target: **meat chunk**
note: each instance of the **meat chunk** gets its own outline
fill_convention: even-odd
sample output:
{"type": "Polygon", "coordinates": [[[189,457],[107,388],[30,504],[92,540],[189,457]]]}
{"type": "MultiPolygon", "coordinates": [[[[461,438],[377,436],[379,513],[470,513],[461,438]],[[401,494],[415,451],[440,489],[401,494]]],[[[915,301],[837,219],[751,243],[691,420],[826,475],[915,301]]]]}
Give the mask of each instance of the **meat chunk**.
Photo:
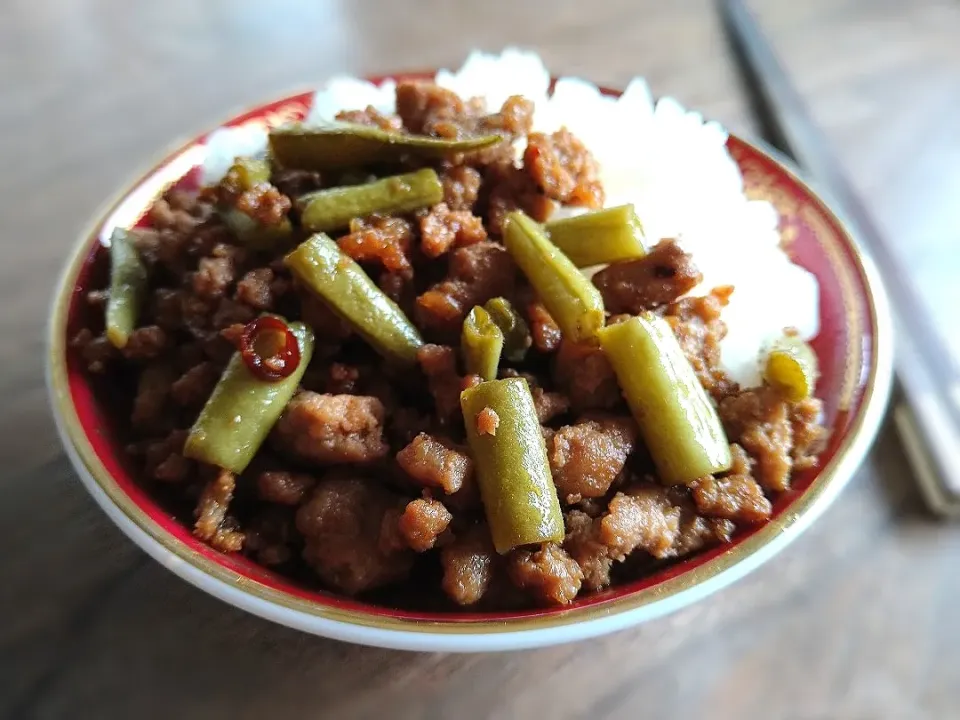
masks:
{"type": "Polygon", "coordinates": [[[192,478],[196,467],[195,462],[183,456],[183,451],[188,431],[182,430],[173,430],[164,439],[148,443],[145,450],[145,472],[148,477],[163,483],[176,484],[183,484],[192,478]]]}
{"type": "Polygon", "coordinates": [[[817,457],[824,449],[830,432],[820,424],[822,413],[822,402],[815,398],[807,398],[790,406],[790,419],[794,442],[791,454],[794,470],[804,470],[817,466],[818,461],[817,457]]]}
{"type": "Polygon", "coordinates": [[[316,478],[310,474],[282,470],[262,471],[257,477],[257,489],[258,495],[262,500],[283,505],[295,506],[300,504],[303,499],[313,488],[316,484],[316,478]]]}
{"type": "Polygon", "coordinates": [[[500,423],[500,417],[492,407],[485,407],[476,415],[475,422],[476,432],[480,435],[486,435],[495,436],[500,423]]]}
{"type": "Polygon", "coordinates": [[[175,402],[182,407],[193,408],[198,408],[207,400],[219,379],[221,369],[211,361],[204,361],[194,366],[188,370],[174,382],[170,388],[170,393],[175,402]]]}
{"type": "Polygon", "coordinates": [[[621,391],[615,374],[606,357],[600,348],[586,343],[580,344],[564,339],[561,343],[554,364],[554,378],[557,385],[565,391],[569,398],[573,409],[579,412],[590,410],[610,410],[623,403],[621,391]]]}
{"type": "Polygon", "coordinates": [[[235,489],[236,479],[232,473],[221,469],[216,476],[206,486],[202,493],[195,512],[196,519],[194,530],[196,536],[222,552],[235,552],[242,549],[244,537],[242,533],[231,527],[227,513],[235,489]]]}
{"type": "Polygon", "coordinates": [[[698,510],[703,515],[747,523],[759,523],[769,519],[772,510],[770,501],[765,497],[763,490],[751,474],[750,459],[741,447],[735,444],[731,448],[734,461],[730,471],[723,477],[706,476],[695,481],[691,486],[692,494],[698,510]]]}
{"type": "Polygon", "coordinates": [[[584,498],[596,498],[605,495],[624,468],[627,459],[635,445],[638,431],[632,419],[624,417],[600,421],[589,420],[559,429],[553,436],[548,446],[548,454],[551,470],[560,498],[570,505],[584,498]]]}
{"type": "Polygon", "coordinates": [[[150,325],[135,329],[128,338],[127,343],[121,351],[122,355],[128,360],[150,360],[156,358],[166,351],[169,345],[169,336],[163,329],[155,325],[150,325]]]}
{"type": "Polygon", "coordinates": [[[465,165],[456,165],[444,169],[441,175],[444,195],[444,202],[452,211],[472,211],[477,201],[482,181],[482,175],[475,169],[465,165]]]}
{"type": "Polygon", "coordinates": [[[562,332],[546,308],[538,300],[528,304],[527,309],[528,322],[534,347],[539,351],[545,353],[553,352],[558,348],[562,339],[562,332]]]}
{"type": "Polygon", "coordinates": [[[413,229],[411,223],[405,218],[373,216],[368,218],[356,218],[350,221],[350,233],[339,238],[337,242],[343,252],[358,262],[376,262],[383,266],[386,270],[408,276],[413,274],[408,254],[413,237],[413,229]]]}
{"type": "Polygon", "coordinates": [[[568,397],[562,393],[546,391],[538,385],[530,383],[530,388],[534,403],[535,410],[537,414],[538,419],[541,424],[546,424],[550,422],[558,416],[567,412],[570,408],[570,401],[568,397]]]}
{"type": "Polygon", "coordinates": [[[336,114],[335,119],[344,122],[369,126],[376,127],[389,132],[401,132],[403,129],[403,124],[401,118],[395,115],[384,115],[372,106],[368,106],[362,110],[345,110],[336,114]]]}
{"type": "Polygon", "coordinates": [[[431,125],[439,121],[457,118],[466,114],[467,106],[455,92],[426,81],[407,81],[398,83],[396,90],[396,103],[397,113],[407,131],[416,134],[430,134],[431,125]]]}
{"type": "Polygon", "coordinates": [[[268,310],[272,308],[274,300],[272,289],[272,284],[274,280],[274,272],[269,268],[257,268],[248,272],[237,283],[235,296],[237,300],[257,310],[268,310]]]}
{"type": "Polygon", "coordinates": [[[524,168],[548,197],[564,204],[599,208],[603,206],[604,192],[599,177],[599,166],[586,146],[564,127],[549,135],[542,133],[530,133],[524,155],[524,168]]]}
{"type": "Polygon", "coordinates": [[[486,241],[453,250],[450,254],[448,277],[417,298],[416,314],[420,325],[424,328],[450,333],[458,332],[467,313],[474,305],[482,304],[493,297],[509,295],[513,287],[516,273],[515,265],[504,247],[495,243],[486,241]]]}
{"type": "Polygon", "coordinates": [[[596,590],[609,586],[612,561],[607,548],[599,539],[600,521],[579,510],[573,510],[565,514],[566,535],[563,546],[566,551],[579,565],[583,574],[583,586],[589,590],[596,590]]]}
{"type": "Polygon", "coordinates": [[[756,462],[753,475],[764,489],[777,492],[788,489],[792,469],[793,433],[789,404],[768,386],[739,392],[723,399],[718,406],[729,440],[742,446],[756,462]]]}
{"type": "Polygon", "coordinates": [[[735,529],[734,523],[728,519],[702,517],[692,510],[687,508],[681,508],[680,525],[678,535],[674,542],[672,555],[679,558],[718,544],[730,542],[735,529]]]}
{"type": "Polygon", "coordinates": [[[563,548],[554,543],[545,543],[540,550],[533,551],[520,549],[512,551],[507,560],[507,571],[514,584],[530,592],[539,602],[549,605],[566,605],[573,601],[580,589],[584,576],[580,567],[563,548]]]}
{"type": "Polygon", "coordinates": [[[555,202],[546,196],[537,185],[536,181],[521,168],[515,167],[511,158],[507,158],[503,162],[492,165],[485,170],[485,186],[488,190],[486,219],[489,232],[498,236],[502,234],[504,222],[509,213],[516,210],[522,210],[539,222],[548,220],[555,208],[555,202]]]}
{"type": "Polygon", "coordinates": [[[441,489],[445,494],[450,495],[459,492],[464,486],[473,484],[473,462],[469,455],[449,442],[421,432],[405,447],[397,454],[396,459],[401,468],[413,479],[426,488],[441,489]]]}
{"type": "Polygon", "coordinates": [[[610,502],[607,515],[601,519],[599,538],[609,549],[611,557],[621,561],[638,547],[658,558],[669,557],[679,531],[680,510],[671,503],[666,488],[650,484],[635,487],[625,492],[618,492],[610,502]]]}
{"type": "Polygon", "coordinates": [[[715,288],[704,297],[685,297],[667,307],[665,318],[670,325],[687,359],[693,368],[702,386],[718,400],[735,390],[736,386],[723,372],[720,362],[720,341],[725,337],[727,330],[725,323],[720,318],[721,309],[728,303],[733,287],[715,288]]]}
{"type": "Polygon", "coordinates": [[[497,556],[493,547],[488,527],[483,524],[473,526],[463,533],[458,535],[451,543],[443,547],[440,553],[440,559],[443,570],[442,587],[446,595],[459,605],[464,606],[474,605],[483,597],[489,587],[496,566],[497,556]]]}
{"type": "Polygon", "coordinates": [[[294,198],[322,188],[322,178],[319,172],[313,171],[273,167],[271,179],[274,185],[280,192],[289,197],[294,198]]]}
{"type": "Polygon", "coordinates": [[[382,436],[385,410],[381,401],[373,397],[349,395],[326,395],[305,390],[292,399],[273,430],[273,438],[277,447],[302,462],[320,466],[341,463],[367,463],[384,458],[389,448],[382,436]]]}
{"type": "Polygon", "coordinates": [[[168,414],[168,401],[172,384],[176,378],[176,369],[166,362],[154,362],[144,368],[138,379],[137,393],[134,399],[131,421],[134,428],[143,431],[154,431],[161,428],[170,421],[168,414]]]}
{"type": "Polygon", "coordinates": [[[434,547],[438,539],[447,529],[453,517],[441,501],[425,498],[415,500],[408,503],[398,521],[399,531],[408,546],[416,552],[424,552],[434,547]]]}
{"type": "Polygon", "coordinates": [[[421,248],[427,257],[436,258],[454,247],[464,247],[487,240],[487,234],[481,219],[467,210],[452,210],[444,203],[439,203],[421,216],[419,222],[421,238],[421,248]]]}
{"type": "Polygon", "coordinates": [[[246,524],[243,549],[248,554],[252,554],[257,562],[269,567],[274,567],[285,564],[293,557],[294,549],[299,537],[294,524],[294,508],[273,505],[264,507],[246,524]]]}
{"type": "Polygon", "coordinates": [[[691,290],[702,280],[702,276],[694,264],[692,256],[684,251],[672,240],[662,240],[646,256],[637,259],[614,263],[596,273],[591,279],[603,297],[605,309],[612,313],[638,314],[646,310],[651,310],[674,302],[691,290]]]}
{"type": "Polygon", "coordinates": [[[197,296],[207,299],[218,299],[225,294],[235,279],[235,271],[233,259],[229,257],[203,257],[199,262],[198,268],[193,277],[192,284],[193,291],[197,296]]]}
{"type": "Polygon", "coordinates": [[[381,548],[380,537],[383,520],[388,510],[396,507],[398,499],[380,485],[354,477],[328,477],[320,481],[309,498],[296,512],[296,526],[306,542],[302,556],[323,581],[343,592],[351,595],[402,580],[409,572],[415,555],[410,551],[389,551],[381,548]]]}
{"type": "Polygon", "coordinates": [[[475,376],[462,377],[458,374],[456,366],[456,353],[452,347],[432,344],[426,344],[417,351],[417,360],[428,381],[428,385],[433,398],[437,416],[443,424],[454,422],[461,417],[459,399],[461,391],[476,384],[480,380],[475,376]]]}

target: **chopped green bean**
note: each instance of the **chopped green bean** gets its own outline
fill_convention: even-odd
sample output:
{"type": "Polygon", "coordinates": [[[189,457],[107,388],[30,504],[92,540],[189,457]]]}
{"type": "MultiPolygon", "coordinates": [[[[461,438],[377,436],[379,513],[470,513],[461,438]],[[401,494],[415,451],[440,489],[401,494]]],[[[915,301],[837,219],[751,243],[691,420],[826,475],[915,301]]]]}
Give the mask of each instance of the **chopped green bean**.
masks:
{"type": "Polygon", "coordinates": [[[496,380],[501,355],[504,344],[504,334],[485,309],[475,305],[464,320],[461,337],[461,346],[467,372],[479,376],[484,380],[496,380]]]}
{"type": "Polygon", "coordinates": [[[564,536],[564,526],[556,490],[550,471],[545,444],[528,384],[523,378],[506,378],[482,383],[461,393],[460,400],[472,457],[475,464],[477,480],[495,548],[501,554],[523,545],[552,541],[561,542],[564,536]],[[490,433],[491,412],[494,430],[490,433]]]}
{"type": "Polygon", "coordinates": [[[764,371],[765,380],[788,400],[796,402],[812,396],[819,375],[817,358],[811,347],[797,335],[786,335],[773,344],[767,356],[764,371]]]}
{"type": "Polygon", "coordinates": [[[578,267],[587,267],[643,257],[646,253],[643,241],[643,227],[631,203],[546,223],[545,228],[551,241],[578,267]]]}
{"type": "Polygon", "coordinates": [[[589,340],[603,326],[605,319],[602,297],[593,285],[556,246],[550,242],[540,225],[522,212],[513,212],[508,215],[504,231],[504,242],[508,251],[536,291],[541,301],[567,338],[574,341],[589,340]]]}
{"type": "Polygon", "coordinates": [[[271,130],[269,138],[271,156],[284,168],[322,171],[344,169],[398,160],[406,156],[429,158],[440,158],[459,153],[470,152],[488,147],[504,140],[500,135],[487,135],[469,138],[451,139],[386,131],[380,128],[349,123],[338,123],[327,126],[315,127],[296,125],[271,130]]]}
{"type": "Polygon", "coordinates": [[[337,244],[325,234],[317,233],[306,240],[284,258],[284,263],[302,284],[321,299],[383,355],[411,364],[415,362],[417,350],[424,344],[418,331],[395,303],[383,293],[355,261],[341,251],[337,244]]]}
{"type": "Polygon", "coordinates": [[[729,469],[732,460],[728,441],[715,408],[695,375],[668,323],[660,317],[647,312],[626,321],[606,327],[598,333],[602,349],[611,364],[663,482],[670,484],[687,484],[700,477],[729,469]]]}
{"type": "Polygon", "coordinates": [[[308,230],[315,232],[324,232],[346,227],[352,219],[378,213],[404,213],[438,203],[443,199],[443,187],[435,171],[426,167],[415,172],[388,177],[365,184],[324,189],[303,196],[298,199],[297,205],[301,212],[301,224],[308,230]]]}
{"type": "Polygon", "coordinates": [[[114,347],[121,349],[126,345],[130,335],[136,327],[140,311],[147,289],[147,273],[129,232],[118,227],[112,234],[109,252],[110,258],[110,291],[105,313],[106,337],[114,347]]]}
{"type": "Polygon", "coordinates": [[[510,362],[521,362],[532,344],[531,334],[528,325],[508,300],[499,296],[488,301],[484,306],[493,321],[500,329],[504,337],[503,354],[510,362]]]}
{"type": "Polygon", "coordinates": [[[297,338],[300,349],[300,362],[292,374],[278,381],[265,381],[253,375],[238,352],[233,355],[223,372],[213,392],[191,428],[184,447],[186,457],[217,466],[238,474],[243,472],[266,438],[295,392],[311,358],[314,345],[314,334],[302,322],[289,323],[289,328],[297,338]]]}

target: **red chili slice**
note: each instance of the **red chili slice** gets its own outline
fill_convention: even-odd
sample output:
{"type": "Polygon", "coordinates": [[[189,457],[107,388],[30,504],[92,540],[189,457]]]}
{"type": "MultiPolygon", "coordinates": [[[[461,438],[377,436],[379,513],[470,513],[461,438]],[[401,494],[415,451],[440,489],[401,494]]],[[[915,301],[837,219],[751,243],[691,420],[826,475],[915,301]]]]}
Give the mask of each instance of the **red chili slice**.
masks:
{"type": "Polygon", "coordinates": [[[300,363],[300,350],[297,338],[286,324],[278,318],[270,316],[263,316],[252,321],[245,326],[239,341],[239,351],[244,362],[250,371],[259,378],[268,381],[276,381],[291,375],[300,363]]]}

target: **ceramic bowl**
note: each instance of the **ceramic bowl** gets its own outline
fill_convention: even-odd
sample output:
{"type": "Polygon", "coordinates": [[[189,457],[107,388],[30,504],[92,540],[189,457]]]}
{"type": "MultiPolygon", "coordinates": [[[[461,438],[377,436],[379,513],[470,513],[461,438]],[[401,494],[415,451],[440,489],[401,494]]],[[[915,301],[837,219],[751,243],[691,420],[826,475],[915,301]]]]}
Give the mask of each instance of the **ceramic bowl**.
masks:
{"type": "MultiPolygon", "coordinates": [[[[165,512],[139,484],[124,460],[122,422],[94,389],[78,358],[68,349],[68,339],[83,324],[85,290],[93,285],[102,240],[116,227],[136,227],[155,198],[174,185],[197,186],[206,133],[182,145],[124,188],[78,239],[56,291],[50,324],[48,382],[54,415],[65,449],[88,492],[122,531],[161,564],[204,591],[259,616],[314,634],[362,644],[426,651],[486,651],[526,648],[589,638],[651,620],[702,599],[749,573],[789,544],[822,513],[853,475],[875,437],[891,384],[892,334],[884,292],[875,270],[837,216],[782,158],[732,135],[727,146],[741,168],[749,196],[771,201],[779,212],[784,242],[794,260],[815,274],[820,284],[821,332],[813,343],[823,373],[816,394],[825,400],[825,416],[832,435],[818,470],[796,473],[791,490],[777,497],[769,523],[737,535],[732,543],[696,555],[637,581],[583,597],[567,608],[503,613],[464,612],[445,614],[402,611],[305,588],[239,556],[220,554],[193,537],[189,529],[165,512]]],[[[271,126],[304,118],[313,94],[302,92],[258,106],[226,121],[225,126],[255,123],[271,126]]]]}

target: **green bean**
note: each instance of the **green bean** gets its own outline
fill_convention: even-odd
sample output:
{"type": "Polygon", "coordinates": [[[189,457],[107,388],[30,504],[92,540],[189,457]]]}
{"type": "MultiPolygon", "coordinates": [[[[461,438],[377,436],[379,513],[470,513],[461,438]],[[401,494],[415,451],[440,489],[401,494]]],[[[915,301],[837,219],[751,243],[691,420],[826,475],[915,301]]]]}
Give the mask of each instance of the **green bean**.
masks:
{"type": "Polygon", "coordinates": [[[429,158],[442,158],[450,155],[478,150],[491,146],[503,140],[499,134],[460,139],[450,139],[385,131],[381,128],[347,123],[340,123],[324,127],[292,126],[271,130],[269,138],[271,156],[284,168],[324,171],[344,169],[398,160],[406,156],[429,158]]]}
{"type": "Polygon", "coordinates": [[[404,213],[438,203],[443,199],[443,187],[435,171],[425,168],[415,172],[383,178],[366,184],[325,189],[299,197],[297,205],[301,212],[301,224],[308,230],[315,232],[324,232],[346,227],[352,219],[378,213],[404,213]]]}
{"type": "Polygon", "coordinates": [[[659,473],[660,479],[667,484],[687,484],[700,477],[729,469],[732,461],[728,441],[715,408],[695,375],[668,323],[660,317],[647,312],[626,321],[606,327],[598,333],[602,349],[610,362],[659,473]]]}
{"type": "MultiPolygon", "coordinates": [[[[277,225],[265,225],[233,206],[220,203],[217,210],[224,223],[241,243],[255,250],[271,250],[284,243],[292,235],[292,226],[288,217],[283,217],[277,225]]],[[[269,163],[265,160],[247,157],[237,157],[221,184],[222,187],[227,177],[231,179],[229,188],[232,194],[248,191],[259,185],[269,183],[271,172],[269,163]]]]}
{"type": "Polygon", "coordinates": [[[396,304],[381,291],[355,261],[341,251],[337,244],[325,234],[317,233],[301,244],[284,258],[284,262],[301,284],[321,299],[383,355],[411,364],[416,361],[416,355],[423,342],[417,330],[396,304]]]}
{"type": "Polygon", "coordinates": [[[469,445],[476,470],[476,476],[495,548],[501,554],[523,545],[552,541],[561,542],[564,535],[564,526],[556,490],[550,471],[543,437],[528,384],[524,378],[506,378],[482,383],[461,393],[460,399],[469,445]],[[491,419],[496,429],[490,433],[491,419]]]}
{"type": "Polygon", "coordinates": [[[314,333],[301,322],[289,323],[289,328],[297,338],[300,349],[300,362],[292,374],[278,381],[265,381],[252,374],[238,351],[233,355],[223,372],[213,392],[191,428],[184,447],[184,456],[223,468],[238,474],[243,472],[262,444],[294,394],[311,358],[314,346],[314,333]]]}
{"type": "Polygon", "coordinates": [[[605,318],[602,298],[599,292],[560,250],[549,241],[541,226],[522,212],[513,212],[508,215],[504,231],[504,244],[537,293],[541,301],[566,337],[574,341],[582,341],[592,338],[603,325],[605,318]]]}
{"type": "Polygon", "coordinates": [[[127,343],[130,335],[136,327],[142,303],[147,290],[147,272],[133,243],[130,233],[118,227],[112,234],[109,253],[111,270],[109,299],[106,306],[105,317],[106,335],[110,343],[121,350],[127,343]]]}
{"type": "Polygon", "coordinates": [[[764,377],[769,384],[776,389],[788,400],[796,402],[812,396],[819,375],[817,358],[811,347],[797,335],[785,335],[773,344],[767,356],[764,371],[764,377]]]}
{"type": "Polygon", "coordinates": [[[493,321],[500,329],[504,337],[503,354],[510,362],[521,362],[532,343],[531,333],[526,322],[509,301],[499,296],[488,301],[484,306],[493,321]]]}
{"type": "Polygon", "coordinates": [[[464,320],[461,335],[461,346],[467,372],[479,376],[484,380],[496,380],[501,355],[504,344],[504,334],[485,309],[475,305],[464,320]]]}
{"type": "Polygon", "coordinates": [[[632,204],[628,204],[549,222],[544,226],[551,241],[578,267],[586,267],[642,257],[646,254],[643,242],[643,228],[632,204]]]}

